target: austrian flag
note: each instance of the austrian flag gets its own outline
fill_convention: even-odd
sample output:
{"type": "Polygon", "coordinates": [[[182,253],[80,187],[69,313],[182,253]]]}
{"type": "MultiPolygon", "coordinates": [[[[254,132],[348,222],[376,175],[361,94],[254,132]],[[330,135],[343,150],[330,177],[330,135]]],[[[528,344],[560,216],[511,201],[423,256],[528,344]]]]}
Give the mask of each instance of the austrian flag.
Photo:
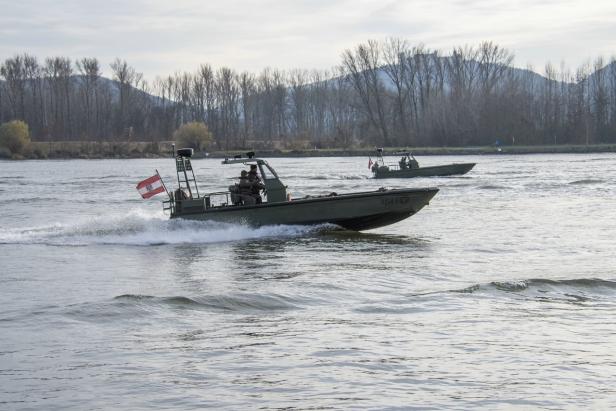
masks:
{"type": "Polygon", "coordinates": [[[140,182],[136,187],[143,199],[147,199],[157,194],[164,192],[165,190],[161,177],[157,174],[140,182]]]}

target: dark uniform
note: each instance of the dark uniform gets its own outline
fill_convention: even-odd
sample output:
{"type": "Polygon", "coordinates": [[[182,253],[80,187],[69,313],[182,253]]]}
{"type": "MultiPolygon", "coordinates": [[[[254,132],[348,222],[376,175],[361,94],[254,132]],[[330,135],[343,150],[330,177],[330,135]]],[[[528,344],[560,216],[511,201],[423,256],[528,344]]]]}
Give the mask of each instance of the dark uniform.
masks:
{"type": "Polygon", "coordinates": [[[250,171],[248,174],[248,180],[252,185],[251,189],[252,189],[251,195],[255,198],[257,204],[262,203],[262,198],[260,193],[265,187],[257,173],[257,165],[251,165],[250,171]]]}
{"type": "Polygon", "coordinates": [[[401,170],[404,170],[408,168],[408,163],[407,165],[406,157],[402,157],[400,161],[399,160],[399,165],[401,170]]]}
{"type": "Polygon", "coordinates": [[[242,170],[240,179],[238,185],[241,202],[245,205],[250,205],[255,204],[256,200],[252,193],[252,184],[249,179],[246,170],[242,170]]]}

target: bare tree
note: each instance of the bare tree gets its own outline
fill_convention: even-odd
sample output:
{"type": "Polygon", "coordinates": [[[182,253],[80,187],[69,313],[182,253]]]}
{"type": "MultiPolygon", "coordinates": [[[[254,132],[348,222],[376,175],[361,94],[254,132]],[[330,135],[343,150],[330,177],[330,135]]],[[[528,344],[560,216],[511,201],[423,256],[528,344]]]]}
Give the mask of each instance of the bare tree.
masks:
{"type": "Polygon", "coordinates": [[[99,128],[100,122],[97,108],[98,106],[98,83],[101,75],[99,63],[96,58],[83,58],[75,63],[81,76],[81,98],[85,113],[84,126],[85,135],[91,139],[99,128]]]}
{"type": "Polygon", "coordinates": [[[117,58],[110,65],[113,74],[113,78],[117,83],[119,94],[119,105],[116,123],[116,137],[126,136],[128,128],[129,107],[132,91],[132,85],[140,76],[126,61],[117,58]]]}
{"type": "Polygon", "coordinates": [[[12,58],[8,58],[0,67],[0,75],[5,79],[8,91],[7,95],[11,109],[14,118],[25,119],[25,112],[26,76],[23,56],[18,55],[12,58]]]}
{"type": "Polygon", "coordinates": [[[410,53],[410,47],[406,41],[398,38],[389,38],[383,45],[383,54],[385,63],[383,70],[395,88],[395,110],[396,114],[393,118],[393,129],[397,136],[398,143],[410,145],[414,143],[408,123],[409,116],[408,111],[411,108],[409,103],[414,93],[407,86],[414,84],[414,67],[407,64],[410,53]]]}
{"type": "Polygon", "coordinates": [[[66,139],[71,137],[71,110],[70,101],[71,85],[72,67],[70,59],[63,57],[54,57],[52,58],[47,58],[44,71],[51,90],[49,94],[49,99],[51,110],[54,114],[52,123],[50,127],[54,138],[66,139]]]}
{"type": "Polygon", "coordinates": [[[595,133],[599,142],[607,142],[607,138],[608,132],[607,128],[608,122],[608,114],[609,110],[608,105],[609,101],[608,97],[607,82],[607,71],[602,57],[598,57],[594,62],[593,67],[593,75],[590,82],[591,104],[591,112],[593,112],[595,121],[595,133]]]}
{"type": "Polygon", "coordinates": [[[241,95],[242,117],[243,124],[242,131],[242,139],[241,143],[242,147],[247,147],[247,139],[254,139],[254,128],[256,112],[255,111],[255,106],[256,92],[255,79],[253,75],[244,71],[240,76],[239,83],[241,95]]]}
{"type": "MultiPolygon", "coordinates": [[[[217,73],[216,79],[219,98],[220,126],[220,134],[225,141],[225,148],[228,149],[232,138],[236,139],[239,131],[237,124],[239,120],[239,101],[240,93],[237,78],[237,74],[232,70],[228,68],[221,68],[217,73]]],[[[237,141],[232,142],[236,143],[237,141]]]]}
{"type": "Polygon", "coordinates": [[[381,143],[385,145],[390,145],[388,125],[385,118],[384,95],[384,88],[380,77],[381,69],[380,52],[378,42],[370,40],[367,44],[362,44],[357,47],[355,51],[347,50],[343,53],[343,64],[349,74],[349,79],[353,85],[358,95],[370,123],[379,131],[381,143]]]}

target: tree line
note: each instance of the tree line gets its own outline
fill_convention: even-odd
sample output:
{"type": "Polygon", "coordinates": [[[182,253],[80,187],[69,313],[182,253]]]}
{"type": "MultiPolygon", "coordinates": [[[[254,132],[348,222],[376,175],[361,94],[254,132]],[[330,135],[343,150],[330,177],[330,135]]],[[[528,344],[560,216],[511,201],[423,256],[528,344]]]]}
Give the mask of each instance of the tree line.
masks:
{"type": "Polygon", "coordinates": [[[493,144],[497,140],[504,144],[584,144],[616,142],[616,63],[599,58],[572,71],[563,64],[557,68],[548,62],[540,76],[530,67],[523,69],[513,67],[513,53],[491,42],[483,42],[476,46],[455,47],[448,55],[422,45],[412,46],[403,39],[391,38],[384,41],[369,41],[342,52],[340,64],[329,70],[282,70],[267,68],[258,73],[239,72],[227,67],[216,69],[205,63],[193,72],[180,72],[149,82],[124,60],[117,59],[110,64],[112,80],[102,77],[101,63],[95,58],[84,58],[74,61],[66,57],[50,57],[42,61],[27,53],[5,59],[0,66],[0,123],[15,119],[22,120],[29,125],[33,139],[40,141],[80,140],[85,141],[168,141],[179,126],[191,122],[201,122],[207,125],[218,149],[290,147],[409,146],[460,146],[493,144]]]}

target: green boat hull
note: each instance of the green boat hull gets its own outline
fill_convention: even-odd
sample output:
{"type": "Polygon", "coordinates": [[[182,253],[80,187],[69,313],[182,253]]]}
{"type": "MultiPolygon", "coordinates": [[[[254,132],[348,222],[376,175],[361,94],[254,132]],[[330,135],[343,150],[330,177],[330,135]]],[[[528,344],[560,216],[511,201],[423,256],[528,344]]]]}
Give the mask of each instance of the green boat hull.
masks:
{"type": "Polygon", "coordinates": [[[477,163],[456,163],[452,164],[436,166],[422,167],[411,169],[397,170],[383,170],[383,168],[379,168],[374,174],[374,178],[384,179],[385,178],[403,178],[426,177],[442,176],[461,175],[465,174],[471,170],[475,165],[477,163]]]}
{"type": "Polygon", "coordinates": [[[376,228],[392,224],[412,216],[428,204],[432,197],[438,192],[438,188],[421,188],[419,189],[396,189],[296,199],[289,201],[251,205],[210,207],[206,208],[203,199],[185,200],[176,205],[172,218],[244,224],[257,227],[267,225],[312,225],[330,223],[351,230],[359,231],[376,228]]]}

